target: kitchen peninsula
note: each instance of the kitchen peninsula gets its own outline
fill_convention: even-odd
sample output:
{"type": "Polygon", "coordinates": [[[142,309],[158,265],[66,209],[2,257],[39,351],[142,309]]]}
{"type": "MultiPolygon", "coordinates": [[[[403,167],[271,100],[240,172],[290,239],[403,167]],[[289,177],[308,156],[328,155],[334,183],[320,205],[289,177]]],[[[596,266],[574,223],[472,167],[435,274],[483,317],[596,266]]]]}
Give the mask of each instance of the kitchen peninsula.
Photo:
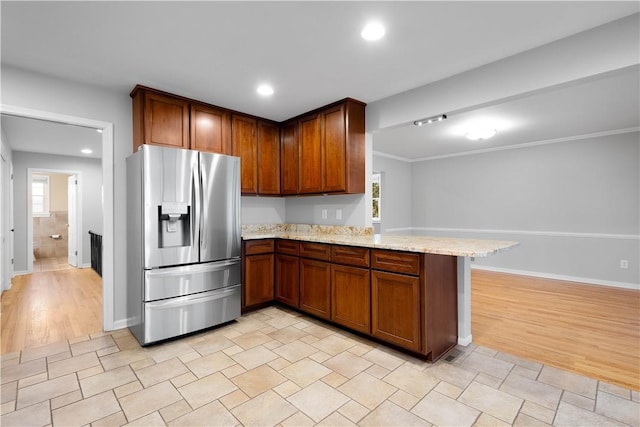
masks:
{"type": "Polygon", "coordinates": [[[372,228],[294,224],[244,225],[242,230],[244,269],[243,311],[258,308],[276,301],[325,320],[434,361],[458,344],[466,345],[471,342],[470,293],[470,257],[486,257],[516,246],[518,242],[401,235],[374,235],[372,228]]]}

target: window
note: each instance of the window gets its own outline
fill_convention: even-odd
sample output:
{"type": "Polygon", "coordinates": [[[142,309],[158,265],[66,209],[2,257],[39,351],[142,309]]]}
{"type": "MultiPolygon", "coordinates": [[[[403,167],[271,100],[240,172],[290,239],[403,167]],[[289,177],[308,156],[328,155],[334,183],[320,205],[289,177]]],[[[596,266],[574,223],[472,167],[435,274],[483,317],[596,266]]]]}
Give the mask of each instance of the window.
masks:
{"type": "Polygon", "coordinates": [[[46,217],[50,216],[49,187],[49,176],[33,174],[32,177],[32,215],[35,217],[46,217]]]}
{"type": "Polygon", "coordinates": [[[374,173],[372,177],[372,220],[379,222],[381,219],[381,173],[374,173]]]}

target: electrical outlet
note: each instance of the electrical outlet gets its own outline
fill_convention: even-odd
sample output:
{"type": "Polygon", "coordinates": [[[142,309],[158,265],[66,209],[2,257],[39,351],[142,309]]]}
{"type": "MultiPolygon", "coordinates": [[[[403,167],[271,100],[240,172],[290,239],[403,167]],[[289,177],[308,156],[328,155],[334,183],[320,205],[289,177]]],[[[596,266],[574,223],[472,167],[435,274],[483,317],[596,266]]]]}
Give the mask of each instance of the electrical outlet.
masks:
{"type": "Polygon", "coordinates": [[[336,218],[337,220],[341,220],[342,218],[342,209],[336,209],[336,218]]]}
{"type": "Polygon", "coordinates": [[[322,209],[321,214],[322,219],[327,219],[328,215],[328,213],[327,209],[322,209]]]}
{"type": "Polygon", "coordinates": [[[619,264],[621,269],[627,269],[629,268],[629,264],[628,260],[624,259],[621,259],[619,264]]]}

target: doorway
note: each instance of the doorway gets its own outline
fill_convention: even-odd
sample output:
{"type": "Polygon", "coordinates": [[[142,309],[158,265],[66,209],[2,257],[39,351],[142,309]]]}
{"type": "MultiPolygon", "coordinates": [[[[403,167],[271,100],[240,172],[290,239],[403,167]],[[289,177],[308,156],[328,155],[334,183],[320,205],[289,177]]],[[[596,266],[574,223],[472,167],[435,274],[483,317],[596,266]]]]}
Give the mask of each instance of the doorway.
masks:
{"type": "Polygon", "coordinates": [[[30,227],[27,234],[27,253],[31,255],[32,264],[28,266],[28,272],[39,272],[83,267],[83,252],[82,235],[77,232],[83,230],[82,190],[82,172],[53,169],[38,169],[30,168],[28,172],[29,182],[27,186],[27,200],[30,205],[29,217],[33,219],[26,224],[30,227]]]}
{"type": "Polygon", "coordinates": [[[103,297],[102,308],[102,321],[103,329],[107,331],[115,329],[114,324],[114,265],[113,261],[114,211],[114,178],[113,174],[114,156],[113,125],[112,123],[79,117],[66,115],[45,111],[8,105],[0,105],[0,113],[9,115],[42,120],[63,124],[88,127],[101,131],[102,139],[102,180],[103,186],[101,195],[103,215],[102,226],[103,237],[102,242],[102,293],[103,297]]]}

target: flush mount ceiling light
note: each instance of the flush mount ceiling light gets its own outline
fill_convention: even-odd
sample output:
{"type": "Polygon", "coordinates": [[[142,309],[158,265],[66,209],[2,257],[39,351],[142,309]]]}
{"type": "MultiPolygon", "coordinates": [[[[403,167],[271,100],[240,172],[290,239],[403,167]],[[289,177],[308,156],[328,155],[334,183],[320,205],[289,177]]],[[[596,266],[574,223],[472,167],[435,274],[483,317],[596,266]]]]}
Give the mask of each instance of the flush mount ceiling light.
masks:
{"type": "Polygon", "coordinates": [[[439,122],[445,119],[447,119],[447,115],[446,114],[443,114],[439,115],[414,121],[413,124],[417,126],[421,126],[425,124],[430,124],[435,122],[439,122]]]}
{"type": "Polygon", "coordinates": [[[81,152],[84,154],[91,154],[93,151],[90,149],[84,148],[86,149],[82,149],[81,152]]]}
{"type": "Polygon", "coordinates": [[[261,84],[263,85],[258,86],[257,91],[260,95],[265,96],[269,96],[274,94],[274,90],[271,85],[265,84],[261,84]]]}
{"type": "Polygon", "coordinates": [[[470,131],[466,133],[466,137],[470,140],[476,141],[477,140],[484,140],[493,137],[497,132],[496,128],[477,128],[470,131]]]}
{"type": "Polygon", "coordinates": [[[99,133],[102,133],[104,131],[101,129],[97,129],[95,130],[99,133]]]}
{"type": "Polygon", "coordinates": [[[381,23],[377,22],[370,22],[365,26],[361,32],[361,37],[366,40],[371,41],[379,40],[384,36],[386,31],[384,27],[381,23]]]}

